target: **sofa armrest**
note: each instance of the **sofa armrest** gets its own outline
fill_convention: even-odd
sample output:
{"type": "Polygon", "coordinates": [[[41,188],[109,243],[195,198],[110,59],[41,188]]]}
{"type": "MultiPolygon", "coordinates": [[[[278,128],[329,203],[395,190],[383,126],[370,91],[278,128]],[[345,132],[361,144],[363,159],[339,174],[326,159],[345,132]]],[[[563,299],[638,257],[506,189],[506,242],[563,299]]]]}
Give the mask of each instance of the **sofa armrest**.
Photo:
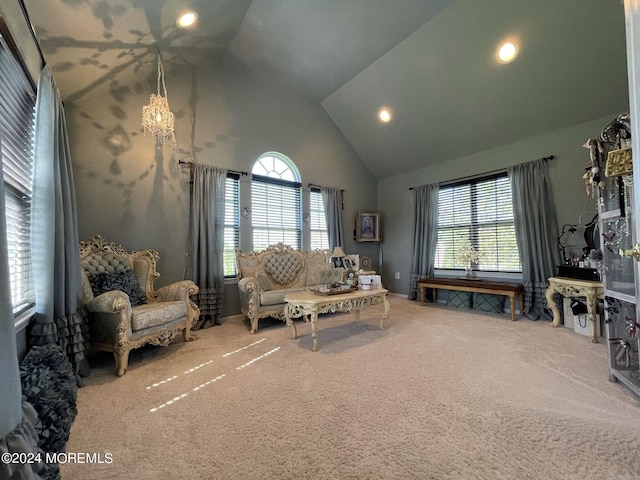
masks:
{"type": "Polygon", "coordinates": [[[241,306],[242,310],[249,311],[252,305],[256,307],[260,305],[259,299],[260,289],[258,280],[254,277],[243,277],[238,283],[241,306]]]}
{"type": "Polygon", "coordinates": [[[184,280],[169,284],[157,290],[157,301],[161,302],[182,300],[189,301],[189,297],[198,293],[199,288],[192,280],[184,280]]]}

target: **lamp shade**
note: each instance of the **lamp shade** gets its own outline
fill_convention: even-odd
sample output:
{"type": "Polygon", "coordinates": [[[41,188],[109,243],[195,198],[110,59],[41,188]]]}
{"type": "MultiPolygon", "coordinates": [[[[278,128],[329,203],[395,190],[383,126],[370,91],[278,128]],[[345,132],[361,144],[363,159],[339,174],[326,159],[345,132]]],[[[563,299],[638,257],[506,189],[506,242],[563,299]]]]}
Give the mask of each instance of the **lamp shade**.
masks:
{"type": "Polygon", "coordinates": [[[331,256],[333,258],[341,258],[346,256],[346,255],[341,246],[336,246],[331,256]]]}

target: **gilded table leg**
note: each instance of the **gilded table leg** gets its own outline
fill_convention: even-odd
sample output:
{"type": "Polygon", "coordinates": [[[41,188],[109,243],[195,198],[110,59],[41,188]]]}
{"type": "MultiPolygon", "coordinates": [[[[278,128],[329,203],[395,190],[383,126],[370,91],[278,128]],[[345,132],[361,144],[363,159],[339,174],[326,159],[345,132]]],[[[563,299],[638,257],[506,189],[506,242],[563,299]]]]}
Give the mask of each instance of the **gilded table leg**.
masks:
{"type": "Polygon", "coordinates": [[[286,324],[288,328],[291,332],[291,338],[296,340],[297,336],[297,332],[295,324],[291,316],[291,311],[293,308],[292,304],[288,303],[287,304],[285,308],[285,316],[286,324]]]}
{"type": "Polygon", "coordinates": [[[554,295],[555,289],[552,283],[545,292],[545,296],[549,307],[553,313],[553,320],[550,326],[558,327],[560,322],[560,313],[555,303],[554,299],[554,295]]]}
{"type": "Polygon", "coordinates": [[[390,309],[390,304],[385,295],[383,302],[384,304],[384,311],[379,321],[379,329],[384,330],[385,328],[384,324],[384,320],[388,318],[389,313],[390,309]]]}
{"type": "Polygon", "coordinates": [[[594,291],[588,291],[586,296],[587,310],[588,317],[590,322],[591,340],[592,343],[599,343],[596,335],[596,317],[595,310],[596,300],[596,296],[594,291]]]}
{"type": "Polygon", "coordinates": [[[360,322],[360,311],[359,309],[355,309],[354,312],[356,324],[360,322]]]}
{"type": "Polygon", "coordinates": [[[311,325],[313,344],[312,351],[315,351],[314,352],[318,350],[318,345],[317,336],[316,325],[318,317],[318,313],[316,308],[315,307],[311,313],[311,325]]]}

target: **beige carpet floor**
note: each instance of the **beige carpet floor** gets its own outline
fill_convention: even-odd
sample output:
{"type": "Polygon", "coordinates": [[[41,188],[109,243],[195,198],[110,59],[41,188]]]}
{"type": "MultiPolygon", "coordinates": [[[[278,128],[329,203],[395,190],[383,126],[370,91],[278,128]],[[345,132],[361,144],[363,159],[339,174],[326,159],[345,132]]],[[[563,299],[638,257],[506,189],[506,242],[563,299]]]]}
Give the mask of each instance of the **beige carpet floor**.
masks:
{"type": "Polygon", "coordinates": [[[319,352],[311,352],[310,324],[298,323],[298,339],[292,340],[282,322],[266,326],[253,336],[238,316],[222,325],[197,333],[198,339],[188,344],[179,339],[167,348],[147,347],[132,353],[128,373],[122,378],[114,377],[111,354],[94,356],[92,374],[78,393],[78,415],[72,427],[66,452],[111,453],[111,464],[62,464],[62,479],[476,479],[640,479],[640,401],[620,384],[609,382],[605,343],[595,344],[565,328],[552,328],[548,322],[510,321],[508,315],[487,315],[413,302],[392,295],[390,316],[383,331],[376,328],[383,307],[378,305],[362,312],[359,324],[351,313],[323,316],[319,322],[319,352]]]}

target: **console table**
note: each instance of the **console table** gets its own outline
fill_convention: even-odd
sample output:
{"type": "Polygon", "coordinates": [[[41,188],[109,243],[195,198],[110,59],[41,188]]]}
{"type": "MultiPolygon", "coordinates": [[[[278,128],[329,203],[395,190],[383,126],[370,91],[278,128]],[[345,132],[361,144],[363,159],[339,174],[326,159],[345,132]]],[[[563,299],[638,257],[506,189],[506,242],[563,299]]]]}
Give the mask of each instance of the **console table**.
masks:
{"type": "Polygon", "coordinates": [[[388,318],[390,305],[386,297],[388,290],[380,288],[372,290],[358,290],[346,293],[325,296],[310,292],[287,294],[284,299],[286,303],[285,312],[286,325],[291,329],[293,339],[297,338],[297,330],[293,321],[293,317],[310,316],[313,344],[312,350],[317,352],[318,348],[316,325],[319,313],[351,312],[355,312],[356,321],[359,321],[359,311],[367,306],[380,303],[384,303],[384,312],[379,321],[379,328],[384,330],[384,319],[388,318]]]}
{"type": "Polygon", "coordinates": [[[457,290],[462,291],[493,294],[498,294],[508,296],[510,300],[510,308],[511,320],[515,320],[515,303],[516,295],[519,299],[521,312],[524,306],[523,299],[524,288],[522,284],[498,282],[477,279],[457,278],[424,278],[417,281],[420,294],[421,305],[424,305],[424,293],[426,288],[432,288],[433,292],[434,304],[437,297],[437,289],[457,290]]]}
{"type": "Polygon", "coordinates": [[[545,293],[548,305],[553,313],[553,320],[551,324],[554,328],[560,325],[560,313],[553,297],[556,292],[567,298],[578,297],[586,297],[587,313],[590,321],[591,343],[598,343],[595,326],[596,318],[596,302],[598,298],[603,298],[604,292],[602,283],[598,281],[584,280],[562,277],[552,277],[548,279],[549,285],[545,293]]]}

